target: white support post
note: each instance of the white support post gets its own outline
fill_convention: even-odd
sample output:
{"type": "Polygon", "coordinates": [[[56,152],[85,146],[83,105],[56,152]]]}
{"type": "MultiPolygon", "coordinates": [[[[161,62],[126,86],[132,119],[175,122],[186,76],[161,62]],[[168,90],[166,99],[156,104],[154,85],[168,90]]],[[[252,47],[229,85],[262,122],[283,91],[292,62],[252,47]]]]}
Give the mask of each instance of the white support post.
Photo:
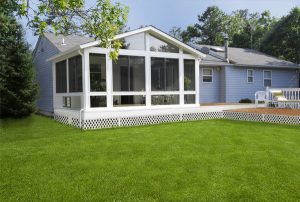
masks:
{"type": "Polygon", "coordinates": [[[113,62],[111,58],[110,60],[109,53],[107,53],[106,56],[106,82],[107,98],[107,108],[111,109],[112,107],[113,109],[113,99],[112,95],[113,89],[113,62]]]}
{"type": "Polygon", "coordinates": [[[145,80],[146,84],[145,88],[146,94],[146,107],[151,107],[151,64],[150,47],[150,41],[149,34],[147,33],[145,33],[145,46],[146,50],[145,65],[145,80]]]}
{"type": "Polygon", "coordinates": [[[84,50],[82,62],[83,62],[83,68],[82,66],[83,74],[83,108],[86,109],[90,108],[90,99],[89,78],[89,52],[85,50],[84,50]]]}
{"type": "Polygon", "coordinates": [[[195,104],[200,105],[200,85],[199,87],[200,83],[199,81],[200,79],[200,72],[199,74],[200,68],[200,59],[195,59],[195,84],[196,96],[196,100],[195,104]]]}
{"type": "Polygon", "coordinates": [[[52,97],[53,105],[53,111],[56,107],[55,106],[56,101],[55,103],[56,97],[56,69],[55,62],[52,62],[52,80],[53,84],[52,82],[53,90],[52,88],[53,92],[53,99],[52,97]]]}
{"type": "Polygon", "coordinates": [[[179,88],[180,96],[179,94],[180,101],[180,105],[184,105],[184,67],[183,50],[181,49],[179,49],[180,56],[179,59],[179,88]]]}

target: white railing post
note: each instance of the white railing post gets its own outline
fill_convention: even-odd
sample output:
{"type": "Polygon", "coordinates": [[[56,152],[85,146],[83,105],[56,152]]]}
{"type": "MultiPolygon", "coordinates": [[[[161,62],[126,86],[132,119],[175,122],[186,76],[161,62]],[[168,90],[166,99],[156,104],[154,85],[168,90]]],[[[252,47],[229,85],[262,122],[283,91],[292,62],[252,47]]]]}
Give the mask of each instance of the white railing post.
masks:
{"type": "Polygon", "coordinates": [[[266,96],[265,107],[268,107],[269,105],[269,87],[267,87],[266,90],[266,96]]]}

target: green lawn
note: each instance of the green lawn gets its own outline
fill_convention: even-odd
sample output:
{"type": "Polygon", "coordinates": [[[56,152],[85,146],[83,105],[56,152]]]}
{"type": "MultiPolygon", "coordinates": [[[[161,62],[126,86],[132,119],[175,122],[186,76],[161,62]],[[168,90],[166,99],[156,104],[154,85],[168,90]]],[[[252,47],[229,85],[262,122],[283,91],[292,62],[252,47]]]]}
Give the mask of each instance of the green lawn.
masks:
{"type": "Polygon", "coordinates": [[[84,131],[60,124],[51,119],[34,115],[29,118],[21,120],[6,120],[1,122],[0,149],[0,201],[175,201],[278,201],[295,201],[300,199],[300,127],[262,123],[229,121],[230,120],[214,120],[156,125],[148,126],[84,131]]]}

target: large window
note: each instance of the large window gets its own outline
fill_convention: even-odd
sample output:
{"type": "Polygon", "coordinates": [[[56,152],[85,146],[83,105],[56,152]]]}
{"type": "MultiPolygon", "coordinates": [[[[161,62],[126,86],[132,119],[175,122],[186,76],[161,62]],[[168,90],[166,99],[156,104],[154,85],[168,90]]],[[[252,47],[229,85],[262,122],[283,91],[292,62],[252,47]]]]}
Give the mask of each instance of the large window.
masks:
{"type": "Polygon", "coordinates": [[[151,90],[154,91],[178,91],[179,89],[179,63],[178,59],[157,58],[151,58],[151,90]]]}
{"type": "Polygon", "coordinates": [[[145,91],[145,58],[143,57],[131,56],[119,56],[118,62],[113,64],[113,91],[115,92],[126,91],[145,91]]]}
{"type": "Polygon", "coordinates": [[[272,83],[272,71],[270,70],[264,70],[263,72],[263,76],[264,82],[263,80],[264,84],[264,87],[271,87],[272,83]]]}
{"type": "Polygon", "coordinates": [[[105,54],[92,54],[92,52],[89,56],[90,66],[90,91],[93,92],[102,92],[106,91],[106,58],[105,54]]]}
{"type": "Polygon", "coordinates": [[[90,107],[93,108],[103,107],[107,107],[107,101],[106,96],[91,96],[90,99],[90,107]]]}
{"type": "Polygon", "coordinates": [[[122,45],[121,49],[136,50],[145,50],[145,33],[141,33],[133,35],[120,39],[121,43],[122,41],[122,45]]]}
{"type": "Polygon", "coordinates": [[[155,37],[151,35],[149,35],[150,39],[150,51],[159,52],[166,52],[175,53],[179,53],[179,48],[169,43],[155,37]]]}
{"type": "Polygon", "coordinates": [[[82,92],[82,59],[80,55],[73,57],[68,60],[69,62],[69,92],[82,92]]]}
{"type": "Polygon", "coordinates": [[[194,91],[195,89],[195,60],[186,60],[188,59],[184,60],[184,90],[187,91],[194,91]]]}
{"type": "Polygon", "coordinates": [[[67,75],[66,60],[56,63],[56,70],[55,68],[56,74],[56,93],[66,93],[67,91],[67,75]]]}
{"type": "Polygon", "coordinates": [[[113,105],[114,107],[131,106],[145,106],[145,95],[116,95],[118,96],[113,96],[113,105]]]}
{"type": "Polygon", "coordinates": [[[205,83],[212,83],[213,81],[213,69],[211,68],[203,68],[202,71],[202,82],[205,83]]]}

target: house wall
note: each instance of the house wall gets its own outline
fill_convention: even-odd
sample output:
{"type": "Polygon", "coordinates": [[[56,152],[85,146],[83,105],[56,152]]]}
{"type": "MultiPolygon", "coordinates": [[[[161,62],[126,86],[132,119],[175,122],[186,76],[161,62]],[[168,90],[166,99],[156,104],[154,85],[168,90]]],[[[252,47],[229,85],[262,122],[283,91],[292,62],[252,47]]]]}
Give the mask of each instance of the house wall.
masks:
{"type": "Polygon", "coordinates": [[[34,64],[36,71],[36,78],[39,85],[39,93],[37,101],[37,108],[42,112],[48,112],[52,113],[53,111],[53,96],[52,75],[52,64],[51,62],[47,62],[46,60],[55,55],[59,53],[58,49],[51,44],[47,39],[43,37],[38,42],[37,48],[34,57],[34,64]]]}
{"type": "Polygon", "coordinates": [[[255,68],[237,67],[227,66],[225,68],[226,88],[225,86],[226,98],[226,102],[237,102],[244,98],[248,98],[254,101],[255,91],[261,91],[265,90],[263,83],[263,70],[272,70],[272,88],[297,88],[299,84],[299,79],[295,69],[291,69],[261,68],[255,68]],[[254,69],[254,83],[247,83],[247,69],[254,69]]]}
{"type": "Polygon", "coordinates": [[[225,71],[224,71],[223,67],[201,67],[201,64],[200,66],[200,78],[199,76],[200,83],[199,81],[200,89],[200,103],[223,102],[222,101],[225,99],[224,88],[225,83],[224,76],[225,71]],[[212,68],[213,70],[213,79],[212,83],[207,83],[203,82],[202,77],[202,69],[205,68],[212,68]]]}

